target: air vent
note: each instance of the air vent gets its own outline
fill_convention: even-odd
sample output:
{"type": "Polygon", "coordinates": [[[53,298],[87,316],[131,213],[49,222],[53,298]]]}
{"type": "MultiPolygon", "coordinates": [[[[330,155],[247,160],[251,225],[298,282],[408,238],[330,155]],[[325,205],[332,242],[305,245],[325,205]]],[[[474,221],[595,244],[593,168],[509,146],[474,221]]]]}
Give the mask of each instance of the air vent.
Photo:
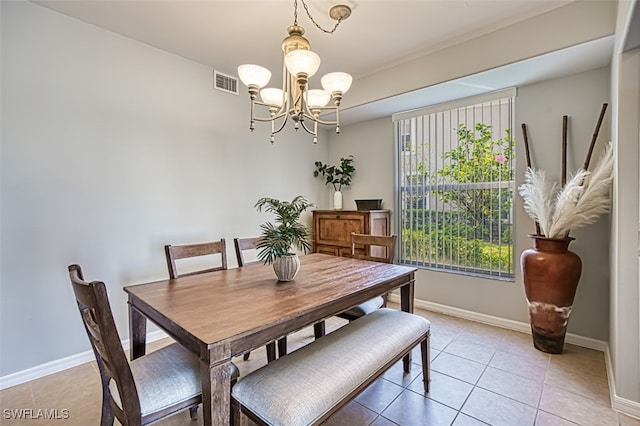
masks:
{"type": "Polygon", "coordinates": [[[222,73],[218,71],[214,70],[214,88],[218,90],[237,95],[239,94],[238,89],[238,79],[229,75],[222,73]]]}

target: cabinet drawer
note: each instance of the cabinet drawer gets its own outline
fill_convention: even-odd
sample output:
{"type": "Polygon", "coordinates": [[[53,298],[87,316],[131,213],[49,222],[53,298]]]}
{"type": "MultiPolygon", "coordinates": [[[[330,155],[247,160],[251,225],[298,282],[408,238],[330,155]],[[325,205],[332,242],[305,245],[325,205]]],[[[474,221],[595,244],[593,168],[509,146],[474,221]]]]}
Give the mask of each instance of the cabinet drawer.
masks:
{"type": "Polygon", "coordinates": [[[352,214],[328,214],[317,216],[315,221],[316,243],[321,244],[344,246],[350,246],[350,237],[351,233],[367,233],[368,230],[366,218],[362,215],[352,214]]]}

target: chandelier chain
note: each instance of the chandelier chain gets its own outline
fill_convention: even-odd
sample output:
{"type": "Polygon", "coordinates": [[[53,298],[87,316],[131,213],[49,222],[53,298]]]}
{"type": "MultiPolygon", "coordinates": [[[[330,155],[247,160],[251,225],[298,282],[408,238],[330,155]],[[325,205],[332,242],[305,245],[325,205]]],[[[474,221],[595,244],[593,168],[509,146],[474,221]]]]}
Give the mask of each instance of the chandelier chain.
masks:
{"type": "MultiPolygon", "coordinates": [[[[334,26],[331,30],[324,29],[320,24],[318,24],[312,16],[310,12],[307,4],[304,0],[300,0],[304,7],[307,15],[314,25],[324,33],[333,34],[336,30],[340,24],[343,18],[339,18],[334,26]]],[[[297,0],[294,0],[294,25],[297,25],[297,19],[298,15],[297,10],[297,0]]]]}

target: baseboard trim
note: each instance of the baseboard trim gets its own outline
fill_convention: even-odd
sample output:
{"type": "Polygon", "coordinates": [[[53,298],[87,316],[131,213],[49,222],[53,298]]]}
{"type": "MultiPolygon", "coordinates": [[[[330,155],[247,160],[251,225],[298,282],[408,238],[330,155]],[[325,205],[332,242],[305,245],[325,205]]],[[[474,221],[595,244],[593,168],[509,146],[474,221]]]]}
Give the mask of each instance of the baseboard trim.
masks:
{"type": "Polygon", "coordinates": [[[623,398],[617,395],[615,382],[615,378],[613,372],[610,350],[609,350],[608,346],[605,351],[605,362],[607,369],[607,373],[609,388],[611,399],[611,405],[614,410],[637,419],[640,419],[640,403],[623,398]]]}
{"type": "MultiPolygon", "coordinates": [[[[466,310],[423,300],[414,299],[414,307],[449,315],[482,323],[520,332],[531,334],[530,324],[466,310]]],[[[604,352],[608,346],[607,342],[602,341],[570,333],[567,333],[565,341],[575,345],[604,352]]],[[[389,300],[400,304],[399,294],[389,294],[389,300]]]]}
{"type": "MultiPolygon", "coordinates": [[[[87,362],[94,361],[95,357],[92,350],[88,350],[83,352],[36,366],[31,368],[6,375],[0,377],[0,390],[2,390],[65,370],[87,362]]],[[[147,334],[147,342],[149,343],[164,338],[168,336],[163,330],[157,330],[147,334]]],[[[129,349],[129,339],[121,341],[125,351],[129,349]]]]}

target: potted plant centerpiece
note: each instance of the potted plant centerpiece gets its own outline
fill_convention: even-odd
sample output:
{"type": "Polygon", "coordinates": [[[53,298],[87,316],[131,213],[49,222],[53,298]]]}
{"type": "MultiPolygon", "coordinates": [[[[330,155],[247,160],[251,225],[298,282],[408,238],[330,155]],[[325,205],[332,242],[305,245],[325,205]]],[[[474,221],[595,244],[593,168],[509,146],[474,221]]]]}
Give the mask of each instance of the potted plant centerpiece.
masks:
{"type": "Polygon", "coordinates": [[[257,245],[258,251],[258,259],[265,263],[272,264],[279,281],[292,281],[299,270],[300,264],[298,254],[290,252],[294,247],[306,253],[312,247],[308,240],[309,234],[308,228],[299,222],[302,212],[314,205],[304,197],[299,195],[290,202],[266,197],[258,200],[255,206],[259,212],[265,211],[276,214],[276,224],[266,222],[260,226],[262,232],[261,239],[257,245]]]}
{"type": "Polygon", "coordinates": [[[325,176],[325,184],[327,185],[331,184],[335,190],[334,195],[334,210],[342,210],[342,195],[341,190],[343,186],[350,186],[352,177],[356,170],[353,164],[354,159],[353,155],[349,155],[348,157],[340,159],[340,166],[330,166],[319,161],[315,162],[316,169],[313,174],[315,178],[319,175],[325,176]]]}

